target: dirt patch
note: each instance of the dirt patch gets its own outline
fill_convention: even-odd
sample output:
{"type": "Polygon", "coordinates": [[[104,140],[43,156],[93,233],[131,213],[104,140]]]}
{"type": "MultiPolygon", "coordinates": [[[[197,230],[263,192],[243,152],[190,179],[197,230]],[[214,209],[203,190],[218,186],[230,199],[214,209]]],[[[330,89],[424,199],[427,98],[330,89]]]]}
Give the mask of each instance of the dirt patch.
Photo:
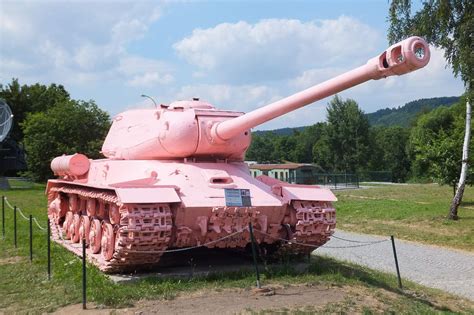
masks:
{"type": "MultiPolygon", "coordinates": [[[[88,305],[90,314],[183,314],[191,314],[195,315],[204,314],[233,314],[247,312],[264,310],[293,309],[305,307],[320,308],[332,303],[342,303],[346,299],[349,289],[342,287],[330,287],[322,285],[303,285],[301,286],[269,286],[270,290],[265,290],[260,292],[250,289],[227,289],[219,292],[206,290],[200,291],[185,295],[181,295],[172,300],[141,301],[137,302],[133,308],[113,310],[109,309],[92,309],[93,306],[88,305]]],[[[70,315],[83,313],[82,304],[66,306],[53,314],[61,314],[70,315]]]]}
{"type": "Polygon", "coordinates": [[[340,313],[357,314],[364,313],[368,310],[373,313],[384,313],[388,311],[398,310],[399,313],[411,313],[418,307],[413,303],[418,302],[430,306],[432,310],[468,313],[472,310],[474,304],[470,301],[447,295],[434,295],[406,290],[402,293],[381,289],[376,289],[358,285],[343,285],[339,286],[308,283],[300,285],[280,285],[266,286],[269,290],[242,289],[204,290],[187,293],[183,293],[171,300],[144,300],[136,302],[134,307],[118,309],[103,309],[89,302],[87,311],[82,310],[82,304],[71,305],[58,310],[54,314],[74,315],[87,313],[97,315],[113,314],[124,315],[161,314],[253,314],[262,312],[284,314],[295,312],[300,313],[340,313]]]}
{"type": "Polygon", "coordinates": [[[14,257],[9,257],[0,259],[0,265],[4,265],[13,264],[19,263],[24,260],[24,258],[19,256],[12,256],[14,257]]]}

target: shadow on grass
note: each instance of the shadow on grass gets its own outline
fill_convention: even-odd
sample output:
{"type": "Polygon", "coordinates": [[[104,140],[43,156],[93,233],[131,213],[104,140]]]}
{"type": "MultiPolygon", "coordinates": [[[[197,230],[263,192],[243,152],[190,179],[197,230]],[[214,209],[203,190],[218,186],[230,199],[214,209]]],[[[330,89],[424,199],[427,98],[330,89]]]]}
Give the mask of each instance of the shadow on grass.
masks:
{"type": "Polygon", "coordinates": [[[383,289],[403,296],[429,306],[439,311],[453,311],[446,307],[441,307],[424,298],[415,296],[410,292],[402,290],[389,283],[395,281],[396,277],[351,264],[324,257],[317,256],[313,258],[312,263],[309,268],[308,272],[320,275],[335,274],[339,274],[348,280],[354,280],[370,286],[383,289]]]}
{"type": "Polygon", "coordinates": [[[464,206],[468,207],[470,206],[474,206],[474,201],[470,201],[472,200],[468,201],[462,201],[460,205],[460,206],[464,206]]]}
{"type": "MultiPolygon", "coordinates": [[[[297,263],[294,261],[288,261],[279,264],[265,265],[260,269],[263,282],[270,280],[294,283],[329,283],[333,285],[349,285],[359,284],[378,289],[382,289],[426,305],[438,311],[452,311],[450,308],[438,306],[426,298],[419,296],[419,292],[398,289],[396,278],[393,276],[359,266],[325,257],[313,256],[310,263],[307,263],[305,269],[296,268],[297,263]]],[[[195,276],[186,280],[169,279],[159,279],[155,277],[149,277],[138,281],[141,285],[154,286],[163,284],[172,287],[181,291],[182,285],[186,283],[191,286],[206,286],[206,284],[223,284],[227,283],[226,287],[231,287],[248,286],[255,282],[255,273],[251,270],[246,270],[218,273],[213,273],[206,276],[195,276]]]]}

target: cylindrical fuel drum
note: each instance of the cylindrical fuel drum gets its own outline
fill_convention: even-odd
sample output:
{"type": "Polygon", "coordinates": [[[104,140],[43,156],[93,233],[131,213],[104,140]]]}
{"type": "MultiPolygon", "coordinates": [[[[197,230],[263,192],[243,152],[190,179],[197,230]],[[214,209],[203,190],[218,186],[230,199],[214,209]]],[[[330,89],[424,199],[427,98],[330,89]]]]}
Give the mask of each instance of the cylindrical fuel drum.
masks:
{"type": "Polygon", "coordinates": [[[88,172],[90,165],[89,159],[85,155],[76,153],[72,155],[65,155],[58,157],[54,158],[51,163],[51,168],[55,175],[60,176],[66,176],[64,175],[73,176],[79,176],[83,175],[88,172]]]}

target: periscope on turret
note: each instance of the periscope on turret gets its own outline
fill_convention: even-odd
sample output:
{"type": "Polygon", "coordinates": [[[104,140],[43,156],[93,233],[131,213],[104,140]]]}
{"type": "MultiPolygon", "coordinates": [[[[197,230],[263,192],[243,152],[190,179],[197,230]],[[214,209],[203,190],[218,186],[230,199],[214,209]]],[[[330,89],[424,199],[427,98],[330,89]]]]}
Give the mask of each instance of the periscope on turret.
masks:
{"type": "Polygon", "coordinates": [[[410,37],[371,59],[364,65],[278,101],[247,113],[216,109],[213,105],[200,100],[179,101],[152,109],[128,110],[116,116],[102,147],[104,159],[92,160],[79,153],[57,157],[51,163],[52,170],[59,178],[48,181],[46,192],[48,196],[48,212],[54,239],[73,252],[80,253],[74,244],[84,238],[88,247],[87,254],[90,261],[106,272],[120,272],[150,267],[158,264],[163,253],[172,249],[200,246],[245,249],[250,241],[248,226],[253,224],[256,240],[266,252],[274,252],[284,247],[296,253],[308,253],[329,240],[336,226],[336,213],[332,203],[337,199],[330,190],[316,186],[290,184],[266,176],[252,177],[244,160],[245,154],[251,142],[251,128],[321,99],[365,82],[408,73],[424,67],[430,60],[430,52],[427,43],[419,37],[410,37]]]}

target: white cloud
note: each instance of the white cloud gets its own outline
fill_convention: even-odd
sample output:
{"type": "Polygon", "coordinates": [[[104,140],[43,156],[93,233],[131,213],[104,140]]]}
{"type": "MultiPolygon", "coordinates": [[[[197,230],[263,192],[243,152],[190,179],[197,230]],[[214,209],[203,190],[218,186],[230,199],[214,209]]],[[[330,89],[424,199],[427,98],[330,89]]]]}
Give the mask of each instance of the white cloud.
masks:
{"type": "MultiPolygon", "coordinates": [[[[149,33],[152,26],[162,15],[163,5],[148,1],[139,2],[117,1],[93,2],[72,1],[64,2],[55,1],[37,2],[0,0],[0,82],[7,82],[13,77],[19,77],[22,83],[51,82],[63,84],[83,93],[79,98],[94,98],[113,113],[123,110],[124,104],[133,104],[140,93],[156,96],[156,101],[167,103],[175,100],[199,97],[212,103],[218,108],[247,112],[335,76],[362,64],[386,48],[385,36],[369,25],[354,18],[345,16],[330,20],[305,21],[285,19],[267,19],[253,24],[248,22],[222,23],[210,28],[190,30],[189,36],[176,41],[173,47],[163,47],[163,43],[155,38],[148,48],[169,55],[169,49],[183,58],[180,65],[171,65],[172,55],[165,61],[140,55],[141,41],[149,33]]],[[[368,83],[340,93],[342,97],[354,98],[366,112],[370,112],[382,107],[402,105],[406,102],[424,97],[458,95],[462,93],[461,80],[454,80],[449,69],[444,68],[445,62],[440,51],[434,51],[431,63],[425,69],[406,76],[368,83]]],[[[325,119],[327,98],[270,122],[258,128],[292,127],[311,124],[325,119]]],[[[167,19],[171,30],[181,21],[172,22],[167,19]]],[[[150,101],[140,99],[140,105],[150,106],[150,101]]],[[[169,40],[178,33],[171,31],[166,35],[169,40]]]]}
{"type": "MultiPolygon", "coordinates": [[[[463,92],[460,80],[454,80],[450,68],[446,68],[446,63],[441,50],[432,48],[432,55],[430,63],[424,68],[409,74],[380,80],[367,82],[339,93],[344,98],[351,98],[356,100],[364,111],[371,112],[381,108],[403,105],[408,102],[416,99],[443,96],[459,95],[463,92]]],[[[271,86],[263,84],[243,85],[217,84],[205,84],[184,86],[179,92],[175,93],[171,99],[189,99],[196,97],[209,101],[219,108],[248,112],[256,108],[270,103],[324,81],[350,70],[354,67],[361,65],[377,53],[366,54],[359,64],[343,67],[338,64],[332,67],[315,68],[303,71],[300,75],[271,86]]],[[[326,119],[326,107],[331,97],[328,97],[292,112],[256,128],[257,129],[274,129],[288,126],[293,127],[309,125],[326,119]]]]}
{"type": "Polygon", "coordinates": [[[157,60],[135,56],[133,57],[122,58],[118,67],[119,72],[130,78],[127,82],[128,86],[139,87],[151,87],[160,84],[168,84],[174,81],[174,77],[170,74],[174,70],[167,64],[157,60]]]}
{"type": "Polygon", "coordinates": [[[341,96],[348,97],[355,99],[366,112],[373,112],[381,108],[402,106],[406,103],[417,99],[447,96],[460,96],[464,91],[462,81],[454,78],[451,68],[446,66],[447,64],[444,58],[442,50],[431,47],[431,59],[428,65],[423,68],[408,74],[400,76],[393,76],[388,78],[366,83],[341,93],[341,96]]]}
{"type": "MultiPolygon", "coordinates": [[[[446,67],[447,63],[443,56],[444,52],[431,46],[431,59],[429,64],[424,68],[408,74],[400,76],[393,76],[386,79],[382,79],[363,83],[358,86],[348,89],[339,93],[341,97],[354,99],[365,112],[373,112],[381,108],[401,106],[410,101],[418,99],[445,96],[457,96],[463,94],[463,89],[461,81],[454,78],[450,67],[446,67]]],[[[324,67],[322,68],[315,68],[304,71],[298,76],[290,80],[288,86],[294,91],[301,90],[322,82],[352,69],[352,67],[324,67]]],[[[324,99],[317,103],[325,107],[329,99],[324,99]]],[[[367,54],[366,60],[376,55],[367,54]]],[[[301,115],[302,118],[306,116],[301,115]]]]}
{"type": "Polygon", "coordinates": [[[266,80],[274,80],[291,78],[297,75],[303,70],[317,66],[320,67],[337,64],[349,64],[363,56],[374,51],[381,38],[375,30],[357,20],[350,17],[342,16],[337,19],[305,22],[299,20],[277,19],[263,20],[253,25],[243,21],[236,23],[224,23],[208,29],[195,29],[191,35],[174,44],[175,51],[187,61],[210,75],[226,82],[256,82],[266,80]]]}
{"type": "MultiPolygon", "coordinates": [[[[151,24],[161,16],[161,6],[151,2],[131,2],[127,1],[105,2],[90,2],[84,3],[80,1],[60,2],[30,2],[26,1],[8,2],[1,1],[0,6],[0,36],[1,40],[0,55],[1,60],[11,60],[8,64],[3,64],[0,68],[0,81],[5,81],[17,76],[24,82],[26,77],[34,81],[79,84],[96,83],[105,80],[116,80],[125,84],[142,85],[169,83],[172,79],[171,73],[163,73],[164,67],[158,71],[156,67],[149,69],[139,68],[143,71],[122,71],[122,64],[133,57],[127,50],[129,44],[142,38],[147,32],[151,24]]],[[[159,62],[151,59],[147,63],[159,62]]]]}
{"type": "Polygon", "coordinates": [[[168,74],[162,75],[156,72],[148,72],[141,75],[137,75],[127,82],[128,85],[136,87],[149,87],[160,84],[167,84],[173,82],[174,78],[170,75],[168,74]]]}
{"type": "Polygon", "coordinates": [[[289,81],[290,86],[295,88],[299,90],[305,89],[314,85],[322,82],[332,78],[350,69],[346,67],[346,69],[338,67],[326,67],[324,68],[315,68],[303,71],[300,75],[293,79],[289,81]]]}
{"type": "MultiPolygon", "coordinates": [[[[209,102],[219,109],[224,109],[247,113],[257,108],[270,104],[283,98],[290,94],[285,92],[289,89],[286,85],[280,86],[254,85],[218,85],[203,84],[185,86],[178,91],[170,95],[169,100],[176,100],[190,99],[193,97],[198,97],[202,100],[209,102]]],[[[295,127],[313,124],[319,121],[324,120],[326,111],[324,103],[319,102],[286,114],[254,128],[256,130],[274,129],[284,127],[295,127]]]]}
{"type": "Polygon", "coordinates": [[[194,97],[198,97],[202,100],[208,101],[218,108],[245,112],[264,105],[273,101],[279,98],[277,91],[271,87],[263,85],[232,85],[218,84],[214,85],[210,84],[201,84],[197,85],[190,85],[184,86],[177,92],[172,95],[172,99],[180,100],[191,99],[194,97]]]}

